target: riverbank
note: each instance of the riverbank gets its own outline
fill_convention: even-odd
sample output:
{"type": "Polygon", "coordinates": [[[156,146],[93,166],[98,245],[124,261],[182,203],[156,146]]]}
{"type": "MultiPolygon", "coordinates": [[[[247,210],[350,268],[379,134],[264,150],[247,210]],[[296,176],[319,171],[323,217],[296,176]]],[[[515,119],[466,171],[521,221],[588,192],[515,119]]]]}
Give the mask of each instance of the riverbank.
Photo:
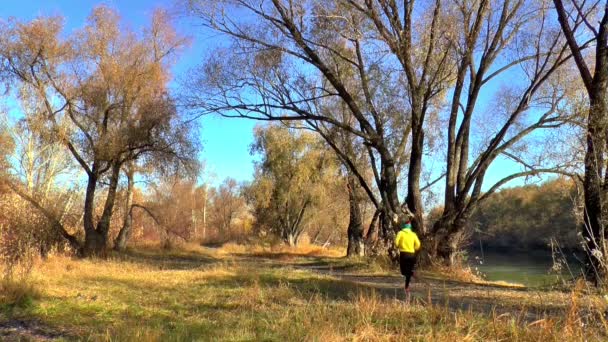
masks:
{"type": "Polygon", "coordinates": [[[579,288],[572,292],[546,292],[543,298],[534,299],[537,293],[495,285],[478,285],[454,280],[443,274],[421,271],[414,287],[414,301],[404,304],[398,276],[364,260],[350,260],[316,254],[281,251],[257,253],[211,250],[197,247],[182,251],[162,252],[150,249],[131,251],[125,256],[116,256],[107,260],[76,260],[63,257],[54,257],[36,266],[28,282],[32,287],[32,293],[14,302],[7,296],[0,297],[0,338],[20,336],[36,339],[123,341],[137,340],[156,341],[215,340],[326,340],[487,340],[558,341],[578,339],[599,340],[606,338],[607,321],[601,317],[592,324],[580,317],[585,313],[601,312],[606,307],[599,297],[586,295],[579,288]],[[547,310],[532,320],[525,315],[533,307],[547,310]],[[459,309],[453,303],[471,304],[459,309]]]}

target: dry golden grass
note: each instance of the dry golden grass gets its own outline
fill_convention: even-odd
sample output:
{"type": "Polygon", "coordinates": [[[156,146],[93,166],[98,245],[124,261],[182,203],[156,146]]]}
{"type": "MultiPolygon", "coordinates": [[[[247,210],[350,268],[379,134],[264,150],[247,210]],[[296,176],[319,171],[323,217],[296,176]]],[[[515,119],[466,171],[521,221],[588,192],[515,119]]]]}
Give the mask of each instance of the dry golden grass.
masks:
{"type": "Polygon", "coordinates": [[[284,258],[297,257],[302,256],[319,257],[336,258],[345,256],[345,252],[344,248],[325,248],[318,245],[307,243],[301,243],[294,247],[280,244],[271,246],[249,245],[244,245],[232,243],[226,243],[219,250],[219,254],[226,255],[234,254],[237,255],[248,255],[269,257],[284,258]]]}
{"type": "Polygon", "coordinates": [[[470,267],[469,266],[453,267],[449,267],[441,265],[433,265],[425,269],[426,274],[430,274],[437,275],[447,280],[451,280],[468,283],[475,285],[490,286],[494,286],[503,288],[520,289],[526,288],[526,286],[522,284],[503,281],[493,281],[485,280],[470,267]]]}
{"type": "Polygon", "coordinates": [[[432,272],[439,274],[445,275],[449,275],[449,278],[455,280],[466,282],[483,282],[484,280],[478,275],[469,267],[465,266],[459,267],[449,267],[442,265],[432,265],[425,270],[432,272]]]}
{"type": "Polygon", "coordinates": [[[40,292],[37,287],[28,279],[23,279],[19,280],[0,280],[0,303],[13,307],[14,306],[20,307],[30,305],[33,300],[41,298],[40,292]]]}
{"type": "Polygon", "coordinates": [[[512,341],[564,341],[564,335],[570,340],[600,340],[607,337],[600,327],[581,326],[580,314],[584,305],[580,289],[575,289],[567,315],[528,322],[517,316],[452,311],[447,307],[417,303],[410,306],[362,285],[307,271],[270,265],[252,258],[221,257],[221,253],[190,245],[182,250],[158,251],[151,249],[138,250],[106,260],[79,260],[57,256],[35,267],[28,285],[38,293],[27,306],[9,308],[0,303],[0,320],[33,320],[62,332],[66,338],[99,341],[173,341],[210,340],[327,341],[472,341],[489,340],[512,341]]]}

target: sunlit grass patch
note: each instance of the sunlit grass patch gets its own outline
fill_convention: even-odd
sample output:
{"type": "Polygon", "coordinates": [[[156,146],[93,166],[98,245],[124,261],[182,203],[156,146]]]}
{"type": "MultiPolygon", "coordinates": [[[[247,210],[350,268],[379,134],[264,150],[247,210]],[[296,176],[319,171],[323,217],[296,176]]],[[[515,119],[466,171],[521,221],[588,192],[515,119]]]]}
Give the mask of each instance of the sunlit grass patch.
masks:
{"type": "Polygon", "coordinates": [[[296,246],[290,246],[279,244],[270,246],[254,245],[244,245],[233,243],[226,243],[218,250],[220,254],[225,255],[235,254],[236,255],[248,255],[264,257],[269,257],[281,259],[291,259],[303,256],[316,257],[326,257],[335,258],[342,257],[346,254],[344,248],[325,248],[318,245],[307,243],[301,243],[296,246]]]}

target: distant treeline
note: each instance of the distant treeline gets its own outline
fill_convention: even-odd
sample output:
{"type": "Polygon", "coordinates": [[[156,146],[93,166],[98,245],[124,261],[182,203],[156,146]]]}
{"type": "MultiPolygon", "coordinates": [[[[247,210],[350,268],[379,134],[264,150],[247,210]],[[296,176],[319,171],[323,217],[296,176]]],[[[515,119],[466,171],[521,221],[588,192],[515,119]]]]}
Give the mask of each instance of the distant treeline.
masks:
{"type": "Polygon", "coordinates": [[[562,249],[577,249],[580,245],[580,239],[577,234],[579,222],[577,218],[576,210],[577,195],[574,183],[566,179],[559,178],[539,185],[529,185],[505,189],[497,193],[484,202],[472,217],[470,227],[472,231],[471,248],[478,249],[482,243],[485,250],[512,251],[549,250],[552,238],[558,243],[562,249]]]}

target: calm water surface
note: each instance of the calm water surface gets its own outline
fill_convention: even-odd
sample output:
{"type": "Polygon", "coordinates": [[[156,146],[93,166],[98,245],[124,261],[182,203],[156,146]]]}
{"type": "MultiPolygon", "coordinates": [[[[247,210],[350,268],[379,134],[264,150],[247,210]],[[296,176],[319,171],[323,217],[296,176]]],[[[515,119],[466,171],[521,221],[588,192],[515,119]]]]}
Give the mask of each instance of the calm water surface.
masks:
{"type": "Polygon", "coordinates": [[[528,286],[543,286],[561,282],[564,279],[572,279],[571,273],[578,276],[581,268],[578,261],[574,259],[568,261],[569,271],[567,267],[563,267],[561,272],[557,273],[551,270],[553,263],[552,255],[541,253],[524,253],[506,254],[491,252],[493,253],[484,253],[483,258],[479,251],[470,252],[469,264],[483,274],[487,280],[498,281],[505,281],[515,283],[519,283],[528,286]]]}

